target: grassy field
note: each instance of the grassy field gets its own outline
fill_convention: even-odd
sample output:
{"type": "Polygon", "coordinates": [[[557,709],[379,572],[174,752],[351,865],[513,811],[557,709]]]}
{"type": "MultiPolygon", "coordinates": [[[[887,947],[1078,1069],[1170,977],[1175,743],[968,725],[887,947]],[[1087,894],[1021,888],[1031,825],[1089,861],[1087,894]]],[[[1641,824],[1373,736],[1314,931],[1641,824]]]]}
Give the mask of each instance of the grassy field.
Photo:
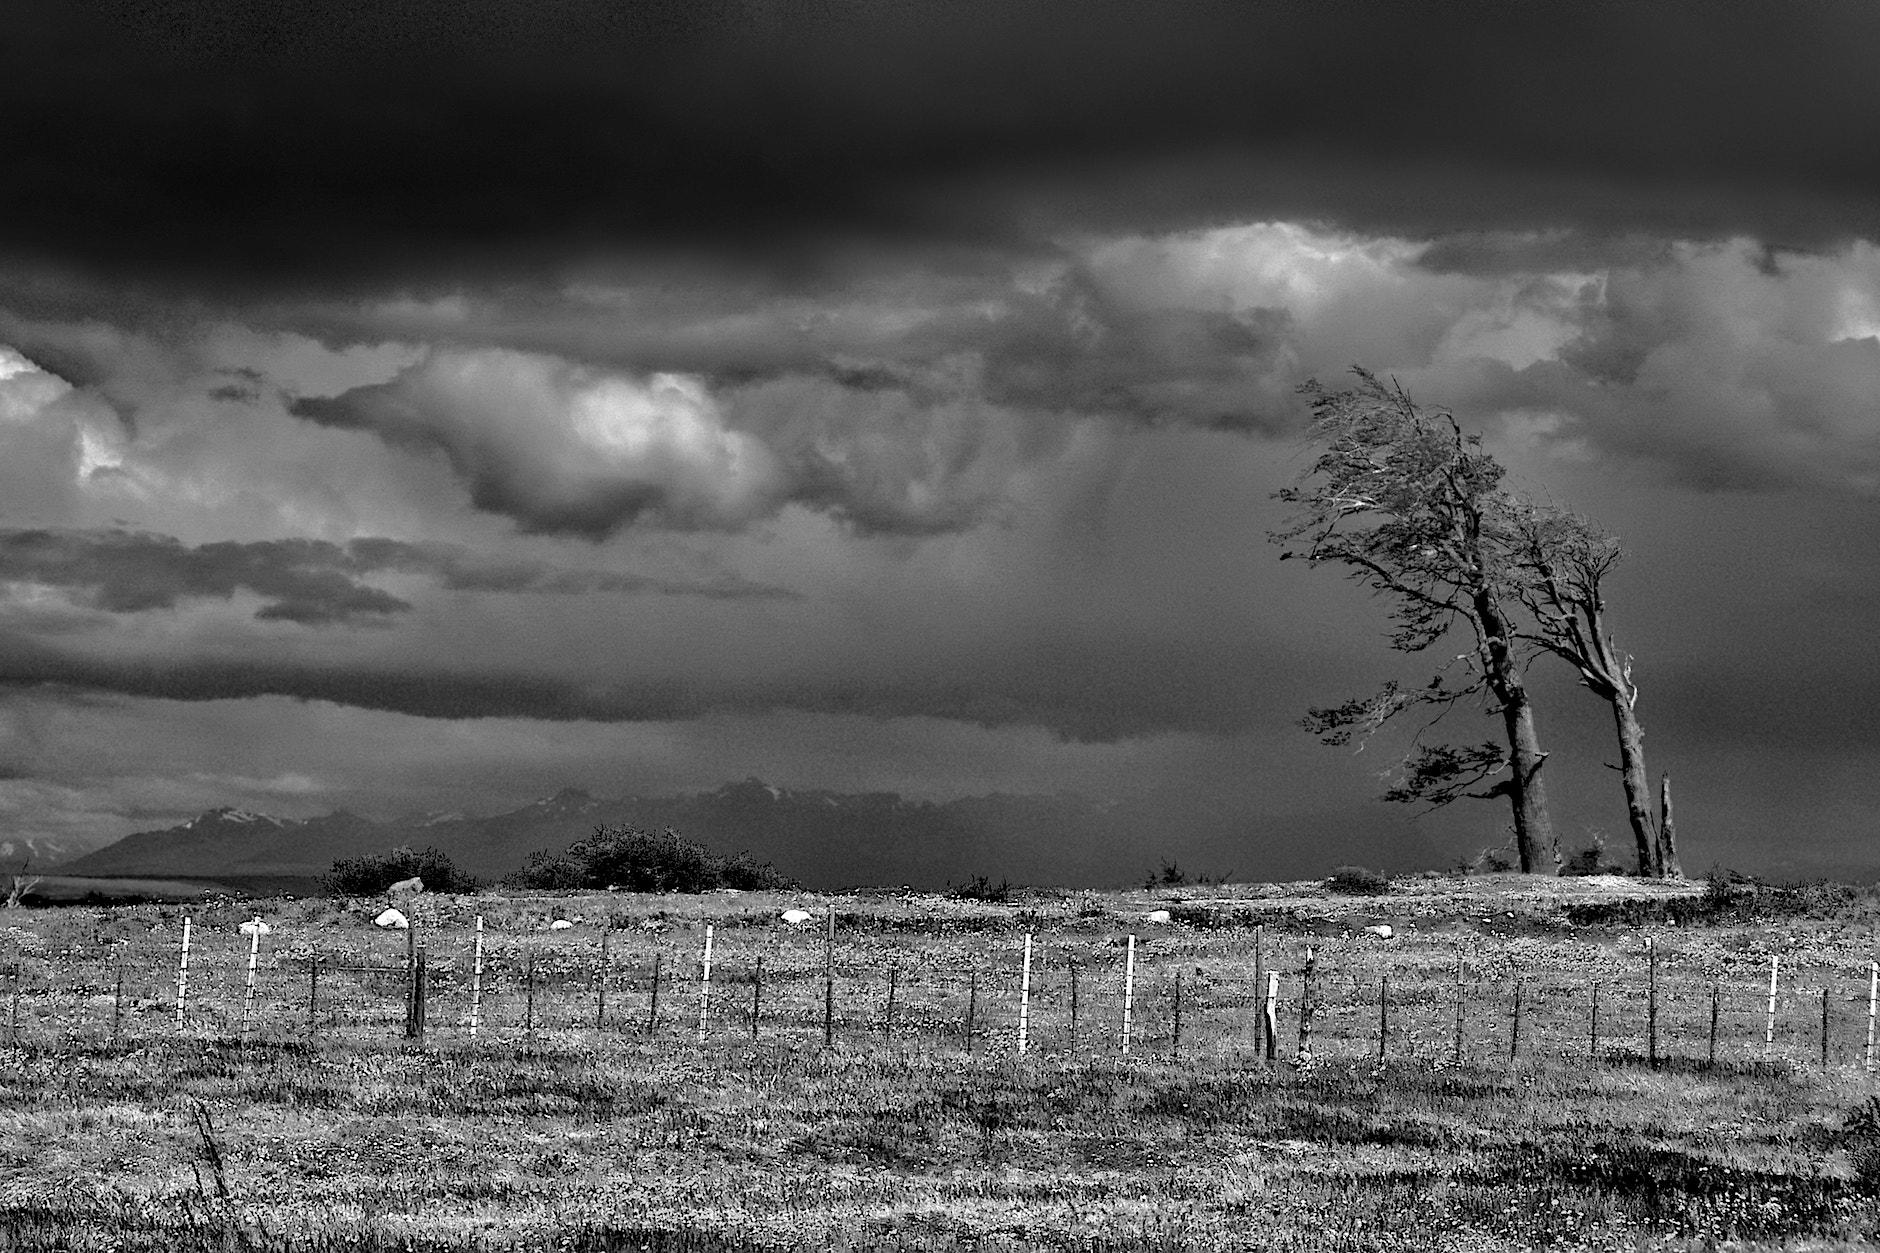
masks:
{"type": "Polygon", "coordinates": [[[20,911],[0,918],[0,987],[0,1249],[1380,1249],[1868,1247],[1880,1228],[1880,1111],[1864,1055],[1878,897],[1852,888],[1735,895],[1610,882],[1537,887],[1509,879],[1403,881],[1387,897],[1343,898],[1306,886],[1032,896],[1005,905],[908,897],[437,898],[417,908],[431,978],[425,1039],[403,1039],[403,941],[370,925],[382,902],[279,901],[20,911]],[[777,921],[791,904],[836,912],[833,1046],[825,1047],[824,937],[777,921]],[[1256,1047],[1261,970],[1280,972],[1277,1059],[1256,1047]],[[186,911],[197,936],[185,1025],[176,1025],[175,952],[186,911]],[[1026,1054],[1016,1052],[1024,934],[1035,935],[1026,1054]],[[1137,936],[1131,1050],[1119,1046],[1128,935],[1137,936]],[[485,917],[483,997],[472,1037],[473,917],[485,917]],[[268,919],[251,999],[241,920],[268,919]],[[714,932],[713,982],[701,1041],[699,965],[705,926],[714,932]],[[1779,957],[1776,1038],[1764,1048],[1770,957],[1779,957]],[[649,1032],[653,962],[662,970],[659,1016],[649,1032]],[[1299,1054],[1303,1005],[1311,1005],[1309,1054],[1299,1054]]]}

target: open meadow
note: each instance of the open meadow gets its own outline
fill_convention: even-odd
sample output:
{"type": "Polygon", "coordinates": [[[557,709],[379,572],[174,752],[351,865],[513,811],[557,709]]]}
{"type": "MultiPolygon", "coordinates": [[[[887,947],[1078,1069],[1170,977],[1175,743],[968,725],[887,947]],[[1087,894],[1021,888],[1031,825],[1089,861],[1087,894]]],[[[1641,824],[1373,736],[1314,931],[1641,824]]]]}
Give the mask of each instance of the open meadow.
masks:
{"type": "Polygon", "coordinates": [[[1402,879],[1384,896],[1341,896],[1314,885],[1019,894],[1009,901],[799,894],[418,897],[416,939],[372,925],[385,901],[265,900],[6,911],[0,934],[0,1249],[149,1249],[1367,1249],[1865,1247],[1880,1231],[1880,1115],[1869,1034],[1879,896],[1864,888],[1784,889],[1508,877],[1402,879]],[[193,934],[179,1020],[178,978],[184,918],[193,934]],[[420,1027],[407,971],[423,953],[420,1027]],[[795,928],[779,919],[793,905],[813,916],[795,928]]]}

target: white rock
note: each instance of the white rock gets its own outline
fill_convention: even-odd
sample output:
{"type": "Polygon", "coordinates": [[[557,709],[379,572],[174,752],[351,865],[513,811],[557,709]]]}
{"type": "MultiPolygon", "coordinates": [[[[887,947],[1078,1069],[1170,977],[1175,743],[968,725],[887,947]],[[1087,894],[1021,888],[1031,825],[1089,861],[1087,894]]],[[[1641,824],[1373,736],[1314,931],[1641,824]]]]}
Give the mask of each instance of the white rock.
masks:
{"type": "Polygon", "coordinates": [[[1394,933],[1392,927],[1387,924],[1379,924],[1364,928],[1367,932],[1383,939],[1391,939],[1394,933]]]}
{"type": "Polygon", "coordinates": [[[810,912],[799,908],[793,908],[783,912],[781,916],[782,921],[793,926],[801,926],[811,921],[814,917],[810,912]]]}
{"type": "Polygon", "coordinates": [[[386,889],[388,895],[396,895],[404,893],[421,893],[426,891],[421,877],[414,876],[410,878],[393,883],[386,889]]]}
{"type": "Polygon", "coordinates": [[[571,921],[563,919],[556,919],[550,923],[550,930],[562,930],[571,929],[575,924],[571,921]]]}
{"type": "Polygon", "coordinates": [[[271,934],[271,927],[263,921],[256,919],[240,924],[239,930],[241,934],[251,936],[271,934]]]}
{"type": "Polygon", "coordinates": [[[1172,922],[1172,916],[1170,911],[1166,909],[1158,909],[1148,912],[1145,916],[1145,920],[1151,923],[1164,924],[1172,922]]]}
{"type": "Polygon", "coordinates": [[[376,925],[387,928],[404,929],[409,928],[409,921],[403,913],[396,909],[388,908],[375,918],[376,925]]]}

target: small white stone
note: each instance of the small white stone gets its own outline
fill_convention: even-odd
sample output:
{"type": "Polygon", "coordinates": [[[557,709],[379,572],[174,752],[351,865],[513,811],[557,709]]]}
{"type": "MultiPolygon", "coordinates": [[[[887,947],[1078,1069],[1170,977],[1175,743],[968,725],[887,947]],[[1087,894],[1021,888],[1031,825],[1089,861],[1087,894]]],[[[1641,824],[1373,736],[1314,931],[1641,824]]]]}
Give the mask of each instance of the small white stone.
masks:
{"type": "Polygon", "coordinates": [[[1150,923],[1165,924],[1172,921],[1172,916],[1170,911],[1166,909],[1157,909],[1145,914],[1145,920],[1150,923]]]}
{"type": "Polygon", "coordinates": [[[403,929],[408,929],[409,921],[403,913],[396,909],[388,908],[375,918],[376,925],[386,928],[403,929]]]}
{"type": "Polygon", "coordinates": [[[571,929],[575,924],[571,921],[563,919],[556,919],[550,923],[550,930],[562,930],[571,929]]]}
{"type": "Polygon", "coordinates": [[[405,893],[423,893],[425,888],[421,877],[416,876],[391,883],[386,890],[388,895],[397,895],[405,893]]]}
{"type": "Polygon", "coordinates": [[[256,919],[240,924],[239,930],[241,934],[251,936],[259,935],[263,936],[271,934],[271,927],[265,922],[256,919]]]}
{"type": "Polygon", "coordinates": [[[814,917],[810,912],[799,908],[793,908],[783,912],[781,916],[782,921],[793,926],[801,926],[811,921],[814,917]]]}
{"type": "Polygon", "coordinates": [[[1366,931],[1383,939],[1391,939],[1394,933],[1392,927],[1387,924],[1378,924],[1364,928],[1366,931]]]}

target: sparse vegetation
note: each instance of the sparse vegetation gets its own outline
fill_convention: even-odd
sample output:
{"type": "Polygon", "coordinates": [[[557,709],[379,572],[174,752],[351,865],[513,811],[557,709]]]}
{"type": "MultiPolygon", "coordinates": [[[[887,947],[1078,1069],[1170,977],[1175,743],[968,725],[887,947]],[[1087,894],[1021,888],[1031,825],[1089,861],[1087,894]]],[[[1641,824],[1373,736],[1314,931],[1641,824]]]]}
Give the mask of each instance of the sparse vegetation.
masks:
{"type": "Polygon", "coordinates": [[[417,851],[402,845],[385,853],[335,861],[331,870],[322,880],[323,891],[336,896],[373,896],[382,894],[393,884],[414,877],[421,878],[427,892],[458,893],[475,891],[479,885],[475,878],[455,866],[448,855],[433,847],[417,851]]]}
{"type": "Polygon", "coordinates": [[[1375,895],[1388,893],[1390,889],[1390,879],[1381,873],[1364,867],[1347,865],[1335,868],[1325,881],[1325,886],[1329,891],[1353,895],[1375,895]]]}
{"type": "Polygon", "coordinates": [[[958,885],[949,885],[947,895],[955,899],[1000,904],[1012,902],[1016,890],[1009,880],[1003,879],[995,884],[985,875],[975,875],[958,885]]]}
{"type": "Polygon", "coordinates": [[[506,881],[513,887],[538,890],[612,889],[645,893],[695,893],[725,888],[749,891],[777,890],[794,884],[768,863],[758,863],[743,853],[724,858],[668,829],[658,834],[629,825],[597,828],[591,837],[576,842],[560,855],[545,850],[531,854],[525,867],[506,881]]]}

